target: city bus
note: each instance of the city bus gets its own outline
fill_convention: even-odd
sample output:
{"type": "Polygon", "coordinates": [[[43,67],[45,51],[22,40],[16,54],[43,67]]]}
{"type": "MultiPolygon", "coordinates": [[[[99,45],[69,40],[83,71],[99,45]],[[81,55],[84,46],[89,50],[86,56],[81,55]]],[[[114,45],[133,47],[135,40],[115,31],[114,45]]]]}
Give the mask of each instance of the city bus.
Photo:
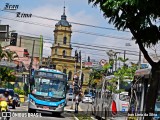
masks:
{"type": "Polygon", "coordinates": [[[116,77],[113,75],[109,76],[107,76],[104,78],[100,88],[102,89],[97,89],[96,92],[94,102],[92,106],[92,114],[98,118],[101,118],[107,120],[108,118],[113,119],[126,119],[126,117],[124,118],[123,116],[127,116],[129,104],[129,98],[128,93],[131,87],[131,80],[126,77],[125,80],[124,80],[120,82],[119,80],[116,82],[110,83],[109,81],[116,77]],[[108,86],[115,86],[116,90],[118,91],[123,89],[123,91],[121,92],[117,92],[117,93],[113,91],[107,90],[108,86]],[[121,116],[120,118],[116,118],[117,116],[121,116]]]}
{"type": "Polygon", "coordinates": [[[66,103],[67,82],[67,75],[57,70],[45,68],[40,68],[39,70],[35,70],[33,76],[32,80],[30,82],[30,92],[29,97],[28,112],[32,113],[39,112],[47,111],[48,112],[52,112],[52,114],[60,115],[64,110],[64,107],[66,103]]]}

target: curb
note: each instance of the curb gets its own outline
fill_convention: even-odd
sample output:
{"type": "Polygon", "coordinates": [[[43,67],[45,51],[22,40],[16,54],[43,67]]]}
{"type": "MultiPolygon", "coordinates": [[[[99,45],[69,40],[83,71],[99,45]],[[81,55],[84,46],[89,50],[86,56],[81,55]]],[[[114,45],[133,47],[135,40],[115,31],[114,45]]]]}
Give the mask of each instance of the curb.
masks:
{"type": "Polygon", "coordinates": [[[74,114],[73,115],[75,120],[79,120],[74,114]]]}

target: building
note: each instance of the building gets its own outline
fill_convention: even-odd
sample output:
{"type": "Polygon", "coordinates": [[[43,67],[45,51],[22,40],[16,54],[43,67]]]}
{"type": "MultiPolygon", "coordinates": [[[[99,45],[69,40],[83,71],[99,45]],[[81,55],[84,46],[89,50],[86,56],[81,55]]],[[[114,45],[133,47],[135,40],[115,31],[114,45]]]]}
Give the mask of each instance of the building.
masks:
{"type": "MultiPolygon", "coordinates": [[[[16,52],[17,56],[18,57],[14,58],[13,62],[17,65],[21,66],[19,67],[24,66],[25,70],[28,71],[29,70],[29,66],[31,61],[31,58],[28,56],[30,55],[28,51],[28,49],[22,47],[14,46],[6,46],[4,49],[4,50],[9,51],[11,51],[16,52]]],[[[34,57],[33,60],[33,66],[31,66],[35,69],[38,69],[39,67],[39,59],[36,58],[38,57],[34,57]]]]}
{"type": "MultiPolygon", "coordinates": [[[[63,15],[61,15],[61,20],[56,23],[54,31],[54,42],[51,48],[51,56],[48,58],[44,58],[43,65],[52,66],[52,67],[65,73],[68,74],[68,78],[69,80],[73,80],[73,78],[74,74],[80,75],[79,74],[79,72],[76,73],[75,70],[75,65],[76,67],[76,71],[79,71],[80,69],[80,62],[76,63],[75,56],[72,56],[72,48],[73,50],[71,43],[72,26],[67,20],[67,16],[65,14],[65,6],[64,9],[63,15]]],[[[89,78],[89,74],[88,74],[87,70],[83,70],[84,78],[84,80],[87,80],[89,78]]],[[[84,69],[84,66],[83,67],[84,69]]]]}
{"type": "MultiPolygon", "coordinates": [[[[18,35],[17,37],[16,46],[19,47],[26,48],[28,50],[30,58],[32,55],[32,51],[34,40],[35,40],[34,50],[33,55],[34,58],[38,58],[42,56],[43,52],[43,43],[42,45],[43,41],[43,39],[40,35],[40,37],[35,37],[22,35],[18,35]]],[[[8,46],[13,46],[11,45],[10,44],[10,40],[6,41],[3,41],[2,44],[3,47],[8,46]]]]}

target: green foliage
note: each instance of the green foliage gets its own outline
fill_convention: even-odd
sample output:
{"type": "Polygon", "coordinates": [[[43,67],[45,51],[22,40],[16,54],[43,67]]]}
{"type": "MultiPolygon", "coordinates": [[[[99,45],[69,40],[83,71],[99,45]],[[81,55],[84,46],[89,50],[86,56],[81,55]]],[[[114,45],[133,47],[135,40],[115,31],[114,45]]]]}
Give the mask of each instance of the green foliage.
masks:
{"type": "Polygon", "coordinates": [[[6,56],[9,62],[13,61],[15,57],[16,59],[18,56],[16,52],[14,51],[6,51],[5,54],[6,52],[6,56]]]}
{"type": "Polygon", "coordinates": [[[153,24],[154,22],[159,21],[160,13],[160,1],[158,0],[88,0],[90,4],[92,2],[94,6],[100,6],[100,8],[102,11],[105,18],[109,18],[109,23],[112,23],[118,30],[122,30],[129,29],[133,35],[134,38],[145,45],[149,47],[152,45],[153,45],[157,44],[160,39],[160,31],[159,33],[160,28],[159,24],[153,24]]]}
{"type": "Polygon", "coordinates": [[[14,51],[4,51],[2,48],[1,43],[0,46],[0,62],[5,56],[9,62],[13,61],[15,58],[18,58],[18,56],[16,52],[14,51]]]}
{"type": "Polygon", "coordinates": [[[97,84],[97,82],[96,84],[94,80],[97,79],[102,79],[103,75],[105,75],[106,74],[108,70],[111,66],[110,64],[106,64],[101,68],[103,69],[96,70],[98,69],[93,69],[91,73],[90,74],[89,81],[89,85],[91,85],[95,87],[97,84]]]}
{"type": "Polygon", "coordinates": [[[20,89],[15,88],[14,91],[14,92],[19,94],[20,95],[25,95],[25,91],[20,89]]]}
{"type": "Polygon", "coordinates": [[[119,93],[125,90],[121,89],[119,90],[115,90],[118,89],[115,87],[117,87],[116,83],[117,83],[119,79],[119,83],[120,82],[125,85],[126,85],[124,81],[126,79],[128,79],[133,80],[135,71],[136,71],[137,67],[138,66],[132,66],[130,67],[124,66],[120,68],[119,68],[114,74],[115,77],[110,80],[109,81],[110,85],[106,87],[108,88],[107,89],[115,93],[119,93]]]}
{"type": "Polygon", "coordinates": [[[90,115],[86,114],[79,114],[75,116],[80,120],[92,120],[90,115]]]}
{"type": "Polygon", "coordinates": [[[13,76],[14,70],[10,70],[12,69],[5,67],[1,67],[0,65],[0,77],[1,81],[6,82],[15,81],[16,77],[14,74],[13,76]]]}

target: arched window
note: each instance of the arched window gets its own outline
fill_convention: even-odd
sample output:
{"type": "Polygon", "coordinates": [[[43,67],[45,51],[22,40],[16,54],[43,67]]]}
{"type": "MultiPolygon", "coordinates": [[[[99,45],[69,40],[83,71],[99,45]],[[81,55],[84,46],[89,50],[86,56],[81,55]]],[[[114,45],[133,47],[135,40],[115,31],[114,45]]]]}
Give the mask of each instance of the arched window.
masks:
{"type": "Polygon", "coordinates": [[[66,56],[66,51],[64,49],[62,54],[65,59],[66,56]]]}
{"type": "Polygon", "coordinates": [[[66,44],[67,39],[66,35],[63,39],[63,44],[66,44]]]}
{"type": "Polygon", "coordinates": [[[73,72],[69,71],[68,76],[68,80],[71,80],[72,78],[72,73],[73,72]]]}
{"type": "Polygon", "coordinates": [[[63,69],[63,73],[65,73],[66,75],[67,70],[65,69],[63,69]]]}
{"type": "Polygon", "coordinates": [[[57,54],[57,47],[55,50],[55,54],[57,54]]]}

